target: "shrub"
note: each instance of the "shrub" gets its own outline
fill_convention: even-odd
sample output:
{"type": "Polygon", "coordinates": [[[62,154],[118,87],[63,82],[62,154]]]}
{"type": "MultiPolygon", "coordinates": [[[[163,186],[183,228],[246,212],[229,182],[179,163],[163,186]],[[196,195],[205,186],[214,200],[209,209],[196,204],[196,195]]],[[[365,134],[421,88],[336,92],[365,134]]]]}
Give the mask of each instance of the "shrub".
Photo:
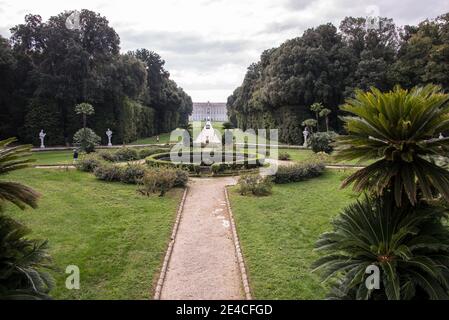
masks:
{"type": "Polygon", "coordinates": [[[95,151],[95,147],[100,144],[101,140],[101,138],[97,135],[95,133],[92,129],[88,128],[84,128],[79,130],[74,134],[73,139],[73,143],[78,146],[83,151],[87,153],[91,153],[91,152],[95,151]]]}
{"type": "Polygon", "coordinates": [[[293,165],[287,166],[279,166],[278,170],[274,176],[274,181],[276,184],[280,184],[293,182],[297,182],[305,180],[316,177],[322,174],[324,170],[325,166],[323,162],[315,161],[311,160],[298,163],[293,165]]]}
{"type": "Polygon", "coordinates": [[[291,159],[291,157],[289,153],[285,152],[280,152],[278,156],[279,161],[280,160],[287,161],[291,159]]]}
{"type": "Polygon", "coordinates": [[[112,164],[105,163],[96,167],[94,171],[93,172],[97,179],[110,182],[115,181],[121,181],[122,177],[122,167],[117,166],[112,164]]]}
{"type": "Polygon", "coordinates": [[[96,168],[102,164],[102,160],[97,156],[99,155],[92,154],[88,154],[90,155],[86,155],[81,159],[76,162],[75,166],[78,170],[86,172],[93,172],[96,168]]]}
{"type": "Polygon", "coordinates": [[[133,148],[123,147],[114,152],[115,161],[117,162],[132,161],[139,160],[139,154],[137,150],[133,148]]]}
{"type": "Polygon", "coordinates": [[[257,174],[246,174],[241,176],[238,182],[238,190],[241,195],[245,195],[250,194],[258,196],[266,196],[271,194],[272,190],[272,182],[270,177],[263,177],[257,174]]]}
{"type": "Polygon", "coordinates": [[[185,187],[187,184],[189,177],[189,175],[187,171],[182,169],[176,169],[175,171],[175,175],[176,175],[174,183],[174,187],[185,187]]]}
{"type": "Polygon", "coordinates": [[[312,157],[310,158],[312,159],[319,162],[327,163],[331,162],[331,160],[332,156],[324,152],[317,152],[319,153],[314,153],[312,157]]]}
{"type": "Polygon", "coordinates": [[[311,135],[309,142],[314,153],[315,152],[316,153],[321,152],[330,153],[334,150],[332,144],[335,140],[336,136],[337,136],[335,132],[318,132],[311,135]]]}
{"type": "Polygon", "coordinates": [[[127,165],[121,168],[121,174],[120,181],[124,183],[131,184],[138,184],[142,179],[145,173],[146,169],[146,167],[142,165],[138,164],[127,164],[127,165]]]}
{"type": "Polygon", "coordinates": [[[141,185],[138,189],[139,192],[143,194],[148,196],[153,193],[160,192],[160,197],[164,196],[166,192],[175,186],[177,176],[176,174],[176,170],[169,168],[153,168],[146,171],[141,181],[141,185]]]}
{"type": "Polygon", "coordinates": [[[115,153],[113,151],[105,150],[101,150],[96,152],[99,157],[104,160],[110,162],[115,162],[116,160],[115,153]]]}
{"type": "Polygon", "coordinates": [[[225,122],[222,124],[223,128],[224,129],[233,129],[233,124],[230,122],[225,122]]]}

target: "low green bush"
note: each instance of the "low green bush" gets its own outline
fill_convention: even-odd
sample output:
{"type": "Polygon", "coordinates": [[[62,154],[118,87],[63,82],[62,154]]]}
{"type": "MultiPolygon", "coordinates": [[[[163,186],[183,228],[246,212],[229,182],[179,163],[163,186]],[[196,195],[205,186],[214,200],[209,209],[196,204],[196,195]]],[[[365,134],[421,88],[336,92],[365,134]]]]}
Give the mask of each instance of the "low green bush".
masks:
{"type": "Polygon", "coordinates": [[[188,171],[181,169],[175,169],[175,176],[174,187],[184,187],[187,185],[189,177],[188,171]]]}
{"type": "Polygon", "coordinates": [[[140,188],[139,186],[138,191],[142,194],[148,196],[151,194],[159,192],[159,196],[164,196],[167,191],[174,187],[176,182],[177,176],[176,169],[170,168],[153,168],[146,171],[141,181],[140,188]]]}
{"type": "Polygon", "coordinates": [[[137,164],[129,164],[129,163],[121,168],[121,172],[120,181],[124,183],[131,184],[138,184],[142,179],[145,173],[146,169],[147,168],[143,165],[137,164]]]}
{"type": "Polygon", "coordinates": [[[294,182],[298,182],[319,176],[323,173],[325,167],[324,163],[319,161],[312,160],[298,163],[293,165],[287,166],[279,166],[279,167],[273,179],[274,183],[279,184],[294,182]]]}
{"type": "Polygon", "coordinates": [[[329,154],[333,151],[333,147],[332,145],[337,135],[335,132],[330,131],[328,132],[318,132],[311,135],[309,142],[313,151],[313,152],[317,153],[320,152],[324,152],[329,154]]]}
{"type": "Polygon", "coordinates": [[[110,162],[115,162],[116,160],[115,154],[113,151],[107,150],[100,150],[96,152],[98,156],[99,157],[104,160],[110,162]]]}
{"type": "Polygon", "coordinates": [[[75,166],[78,170],[86,172],[92,172],[99,166],[103,163],[103,162],[98,155],[94,154],[88,154],[83,157],[76,162],[75,166]]]}
{"type": "Polygon", "coordinates": [[[278,159],[280,160],[287,161],[291,159],[291,157],[289,153],[285,152],[280,152],[278,155],[278,159]]]}
{"type": "Polygon", "coordinates": [[[96,167],[94,171],[93,172],[95,176],[97,179],[110,182],[115,181],[121,181],[122,177],[122,168],[119,166],[113,164],[105,163],[96,167]]]}
{"type": "Polygon", "coordinates": [[[122,147],[124,148],[117,149],[114,153],[115,161],[117,162],[132,161],[139,160],[139,155],[138,151],[134,148],[122,147]]]}
{"type": "Polygon", "coordinates": [[[246,174],[241,176],[238,182],[238,190],[241,195],[246,195],[251,194],[257,196],[266,196],[272,194],[272,187],[273,183],[272,182],[271,177],[263,177],[257,174],[246,174]]]}

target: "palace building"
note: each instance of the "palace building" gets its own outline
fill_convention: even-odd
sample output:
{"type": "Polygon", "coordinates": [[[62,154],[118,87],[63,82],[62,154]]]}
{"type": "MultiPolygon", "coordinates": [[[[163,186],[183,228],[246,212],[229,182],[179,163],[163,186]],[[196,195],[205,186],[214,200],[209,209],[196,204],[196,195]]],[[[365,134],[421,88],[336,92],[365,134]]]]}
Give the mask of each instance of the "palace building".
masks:
{"type": "Polygon", "coordinates": [[[190,121],[204,121],[208,120],[213,121],[228,121],[226,103],[200,102],[193,102],[193,108],[192,113],[189,118],[190,121]]]}

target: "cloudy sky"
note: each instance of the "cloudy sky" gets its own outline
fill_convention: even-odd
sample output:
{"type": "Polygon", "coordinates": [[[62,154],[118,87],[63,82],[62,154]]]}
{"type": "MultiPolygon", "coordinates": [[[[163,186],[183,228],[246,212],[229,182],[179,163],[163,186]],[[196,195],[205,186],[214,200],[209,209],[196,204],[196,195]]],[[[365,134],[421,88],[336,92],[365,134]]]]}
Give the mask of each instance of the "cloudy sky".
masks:
{"type": "Polygon", "coordinates": [[[170,71],[172,78],[190,94],[194,101],[224,101],[241,82],[247,67],[252,62],[257,61],[262,51],[278,45],[287,39],[300,35],[305,29],[327,22],[331,22],[338,26],[339,21],[346,16],[366,16],[371,14],[392,17],[398,25],[414,24],[426,18],[432,18],[449,11],[448,0],[379,0],[375,1],[355,0],[185,0],[120,0],[81,0],[73,1],[39,0],[0,0],[0,34],[9,38],[9,28],[23,21],[25,14],[30,13],[39,14],[45,19],[66,10],[86,8],[98,12],[107,17],[111,25],[120,36],[122,52],[144,47],[157,52],[166,60],[166,68],[170,71]]]}

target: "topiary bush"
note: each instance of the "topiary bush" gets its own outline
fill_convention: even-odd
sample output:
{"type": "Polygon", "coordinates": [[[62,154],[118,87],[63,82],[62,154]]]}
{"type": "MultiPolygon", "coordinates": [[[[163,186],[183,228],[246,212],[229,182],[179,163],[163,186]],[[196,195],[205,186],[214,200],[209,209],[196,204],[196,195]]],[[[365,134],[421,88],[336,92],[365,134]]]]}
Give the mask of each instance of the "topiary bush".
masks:
{"type": "Polygon", "coordinates": [[[79,146],[80,149],[85,152],[88,153],[95,151],[95,147],[100,144],[101,140],[101,139],[92,129],[88,128],[84,128],[79,130],[75,133],[73,137],[73,141],[74,145],[79,146]]]}
{"type": "Polygon", "coordinates": [[[293,165],[287,166],[280,166],[275,174],[273,179],[274,183],[279,184],[289,183],[293,182],[297,182],[305,180],[319,176],[324,172],[325,166],[323,162],[311,160],[298,163],[293,165]]]}
{"type": "Polygon", "coordinates": [[[251,194],[257,196],[266,196],[272,194],[272,187],[273,183],[270,177],[263,177],[258,174],[246,174],[241,176],[238,182],[238,192],[242,195],[246,195],[251,194]]]}
{"type": "Polygon", "coordinates": [[[334,132],[329,131],[331,132],[319,132],[312,134],[309,140],[312,149],[314,153],[323,152],[330,154],[333,150],[333,146],[332,145],[335,141],[337,134],[334,132]]]}

